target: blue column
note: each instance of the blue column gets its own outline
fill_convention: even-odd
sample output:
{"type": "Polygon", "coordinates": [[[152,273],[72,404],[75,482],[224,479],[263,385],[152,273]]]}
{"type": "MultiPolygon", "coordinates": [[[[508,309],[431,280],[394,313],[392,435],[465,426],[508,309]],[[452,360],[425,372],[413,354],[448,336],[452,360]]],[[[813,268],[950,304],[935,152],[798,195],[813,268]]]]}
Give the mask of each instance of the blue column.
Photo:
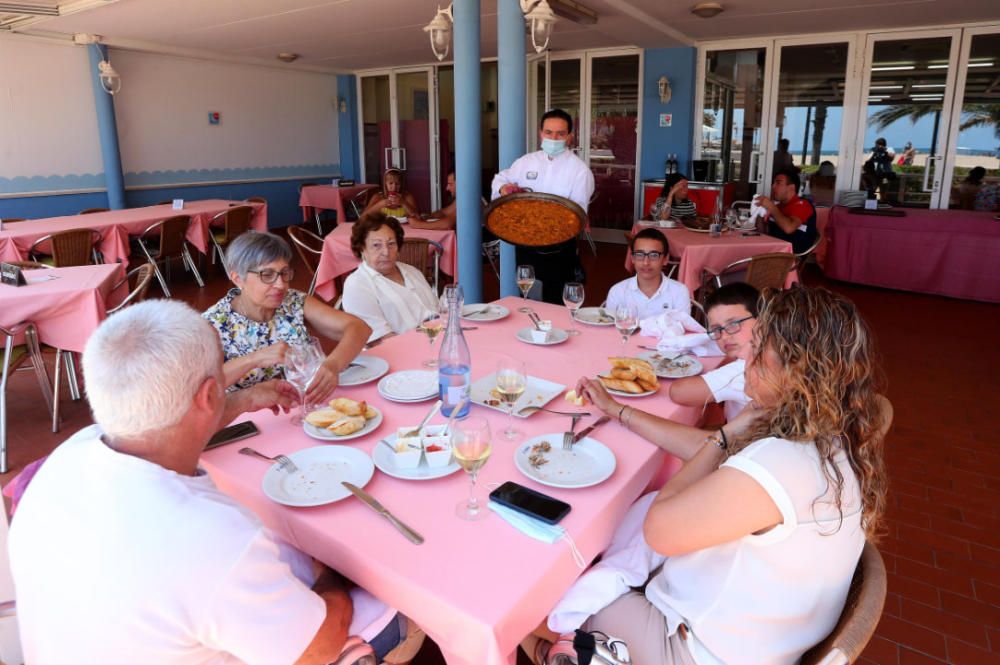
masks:
{"type": "Polygon", "coordinates": [[[113,209],[125,209],[125,192],[113,98],[113,96],[105,92],[100,81],[98,63],[106,57],[107,47],[102,45],[92,45],[88,49],[102,157],[108,202],[108,206],[113,209]]]}
{"type": "Polygon", "coordinates": [[[458,280],[462,285],[467,302],[482,302],[481,215],[481,168],[480,61],[480,0],[455,0],[453,5],[454,17],[453,35],[454,51],[456,172],[457,198],[458,280]]]}
{"type": "Polygon", "coordinates": [[[356,77],[352,75],[338,75],[337,79],[338,105],[339,158],[342,177],[349,179],[361,180],[359,155],[358,116],[356,77]],[[345,100],[348,108],[343,113],[339,109],[339,103],[341,99],[345,100]]]}
{"type": "MultiPolygon", "coordinates": [[[[524,154],[526,143],[525,112],[526,108],[526,54],[525,22],[518,0],[498,0],[498,67],[499,89],[499,160],[501,169],[507,168],[518,158],[524,154]]],[[[500,290],[501,296],[517,295],[516,276],[516,256],[514,246],[503,241],[500,256],[501,279],[500,290]]]]}

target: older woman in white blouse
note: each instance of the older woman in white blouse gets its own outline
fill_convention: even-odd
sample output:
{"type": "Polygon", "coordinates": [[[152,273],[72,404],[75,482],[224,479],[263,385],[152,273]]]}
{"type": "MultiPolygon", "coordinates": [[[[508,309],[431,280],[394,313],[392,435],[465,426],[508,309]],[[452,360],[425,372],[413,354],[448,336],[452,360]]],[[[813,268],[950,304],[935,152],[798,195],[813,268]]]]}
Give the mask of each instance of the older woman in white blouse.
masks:
{"type": "Polygon", "coordinates": [[[366,214],[353,226],[351,240],[352,251],[363,263],[344,281],[343,310],[364,320],[372,330],[370,341],[390,334],[398,334],[417,327],[421,322],[437,313],[438,300],[423,274],[414,267],[397,261],[399,250],[404,240],[403,229],[396,219],[375,212],[366,214]]]}

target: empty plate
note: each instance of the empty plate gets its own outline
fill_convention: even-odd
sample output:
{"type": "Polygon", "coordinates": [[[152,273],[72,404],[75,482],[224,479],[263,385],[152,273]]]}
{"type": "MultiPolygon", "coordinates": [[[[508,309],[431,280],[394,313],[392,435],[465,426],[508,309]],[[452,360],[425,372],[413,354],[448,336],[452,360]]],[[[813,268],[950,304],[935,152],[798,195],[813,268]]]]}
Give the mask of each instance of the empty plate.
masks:
{"type": "Polygon", "coordinates": [[[472,321],[484,322],[495,321],[505,318],[510,314],[509,309],[502,305],[496,304],[477,303],[473,304],[464,305],[462,309],[462,318],[472,321]]]}
{"type": "Polygon", "coordinates": [[[341,483],[347,481],[364,488],[374,473],[374,464],[367,454],[355,448],[335,446],[317,446],[288,454],[299,470],[291,473],[281,470],[276,463],[266,471],[262,481],[262,489],[265,495],[277,503],[289,506],[304,507],[324,505],[338,501],[352,495],[341,483]]]}
{"type": "Polygon", "coordinates": [[[585,307],[578,310],[575,315],[576,320],[589,325],[602,326],[614,326],[614,318],[605,309],[598,307],[585,307]]]}
{"type": "Polygon", "coordinates": [[[438,372],[422,370],[406,370],[387,375],[380,380],[377,387],[380,394],[388,400],[400,402],[416,402],[426,400],[438,396],[438,372]]]}
{"type": "Polygon", "coordinates": [[[356,358],[351,362],[356,364],[341,372],[339,376],[339,386],[350,386],[364,384],[384,376],[388,372],[389,366],[387,361],[379,357],[362,355],[356,358]]]}
{"type": "Polygon", "coordinates": [[[517,447],[514,457],[515,465],[522,474],[544,485],[560,488],[582,488],[599,484],[611,476],[616,468],[616,459],[614,453],[605,445],[591,438],[587,437],[574,444],[570,450],[562,450],[563,432],[533,437],[517,447]]]}
{"type": "Polygon", "coordinates": [[[657,376],[663,378],[682,378],[700,375],[704,368],[703,364],[696,358],[689,355],[678,357],[674,361],[669,361],[662,355],[656,352],[638,353],[639,358],[647,361],[652,365],[657,376]]]}

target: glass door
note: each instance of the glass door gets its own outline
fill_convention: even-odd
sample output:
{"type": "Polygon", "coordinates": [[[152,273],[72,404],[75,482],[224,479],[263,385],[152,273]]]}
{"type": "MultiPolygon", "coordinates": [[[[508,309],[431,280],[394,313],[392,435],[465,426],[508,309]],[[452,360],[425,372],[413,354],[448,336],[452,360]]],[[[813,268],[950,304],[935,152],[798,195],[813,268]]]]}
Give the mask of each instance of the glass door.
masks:
{"type": "Polygon", "coordinates": [[[392,119],[390,87],[390,75],[359,76],[359,89],[361,103],[362,171],[366,183],[381,183],[382,172],[387,167],[383,157],[393,144],[392,129],[392,119]]]}
{"type": "Polygon", "coordinates": [[[874,191],[882,204],[908,207],[937,208],[948,201],[948,187],[944,186],[945,155],[949,154],[950,114],[955,87],[960,30],[944,30],[931,32],[873,34],[868,36],[859,132],[860,139],[854,165],[855,179],[850,188],[874,191]]]}
{"type": "MultiPolygon", "coordinates": [[[[551,60],[549,66],[548,106],[545,110],[549,110],[557,108],[565,111],[572,117],[575,140],[575,144],[572,149],[582,158],[584,140],[583,135],[584,129],[581,125],[582,111],[582,96],[581,91],[584,84],[582,59],[577,57],[567,59],[551,60]]],[[[533,129],[536,143],[538,139],[538,124],[533,129]]]]}

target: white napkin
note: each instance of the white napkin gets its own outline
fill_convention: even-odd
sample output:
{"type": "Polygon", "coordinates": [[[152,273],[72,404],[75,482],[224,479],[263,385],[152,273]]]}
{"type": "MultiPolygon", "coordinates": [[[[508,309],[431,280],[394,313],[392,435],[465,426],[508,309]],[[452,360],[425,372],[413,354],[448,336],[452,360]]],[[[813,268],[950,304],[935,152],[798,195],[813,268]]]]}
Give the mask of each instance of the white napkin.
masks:
{"type": "Polygon", "coordinates": [[[611,543],[600,561],[584,574],[574,583],[552,611],[547,622],[550,629],[561,634],[568,633],[580,627],[585,620],[609,605],[633,587],[639,586],[646,582],[651,572],[667,559],[653,551],[644,540],[643,525],[647,513],[657,493],[653,492],[639,499],[629,510],[616,530],[611,543]]]}
{"type": "Polygon", "coordinates": [[[756,195],[752,198],[749,215],[749,220],[755,220],[758,218],[763,218],[768,215],[768,211],[763,207],[759,205],[759,201],[760,195],[756,195]]]}
{"type": "Polygon", "coordinates": [[[640,335],[658,338],[657,349],[661,354],[673,356],[684,351],[689,351],[697,356],[724,355],[716,343],[708,338],[705,328],[687,313],[674,310],[667,310],[657,316],[644,319],[640,322],[640,335]]]}

